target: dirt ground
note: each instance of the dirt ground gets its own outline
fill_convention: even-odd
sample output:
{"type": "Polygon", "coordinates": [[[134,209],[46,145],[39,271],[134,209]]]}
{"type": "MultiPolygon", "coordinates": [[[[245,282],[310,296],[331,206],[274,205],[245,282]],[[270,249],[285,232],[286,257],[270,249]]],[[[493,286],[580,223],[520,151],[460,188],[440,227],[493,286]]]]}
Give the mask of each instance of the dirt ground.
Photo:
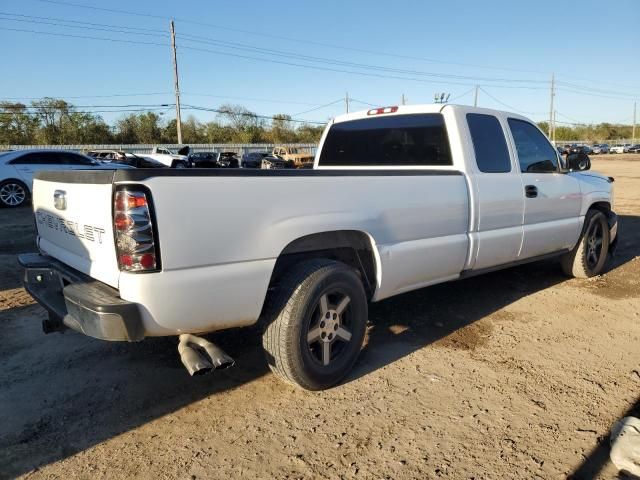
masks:
{"type": "Polygon", "coordinates": [[[212,337],[237,360],[235,368],[191,379],[179,362],[175,339],[149,339],[139,344],[105,343],[73,333],[42,335],[40,323],[46,313],[21,289],[16,253],[34,250],[30,209],[0,210],[0,478],[95,478],[189,479],[212,478],[567,478],[616,478],[616,470],[608,461],[608,432],[614,421],[640,406],[640,154],[595,157],[594,169],[616,177],[616,209],[621,218],[619,252],[608,273],[592,280],[566,280],[555,262],[547,261],[416,291],[370,306],[370,339],[354,372],[341,386],[320,393],[305,392],[279,382],[270,373],[261,355],[259,334],[253,329],[220,333],[212,337]]]}

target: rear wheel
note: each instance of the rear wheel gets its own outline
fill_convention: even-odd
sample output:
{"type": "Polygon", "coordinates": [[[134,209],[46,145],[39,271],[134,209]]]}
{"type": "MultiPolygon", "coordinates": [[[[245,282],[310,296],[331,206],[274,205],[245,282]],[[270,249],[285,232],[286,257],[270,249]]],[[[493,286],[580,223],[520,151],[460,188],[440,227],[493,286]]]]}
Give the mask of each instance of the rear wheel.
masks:
{"type": "Polygon", "coordinates": [[[17,180],[6,180],[0,184],[0,205],[4,207],[14,208],[24,205],[28,199],[28,190],[25,184],[17,180]]]}
{"type": "Polygon", "coordinates": [[[284,380],[310,390],[322,390],[335,385],[347,375],[358,357],[364,340],[368,311],[365,291],[358,275],[351,267],[336,261],[322,259],[303,262],[295,266],[286,274],[269,299],[265,311],[266,328],[263,337],[263,345],[269,365],[274,373],[284,380]]]}
{"type": "Polygon", "coordinates": [[[608,222],[606,217],[602,212],[595,210],[590,210],[585,217],[585,222],[582,234],[578,243],[573,250],[564,255],[561,260],[561,263],[564,273],[569,276],[581,278],[589,278],[601,273],[606,263],[608,255],[610,242],[608,222]]]}

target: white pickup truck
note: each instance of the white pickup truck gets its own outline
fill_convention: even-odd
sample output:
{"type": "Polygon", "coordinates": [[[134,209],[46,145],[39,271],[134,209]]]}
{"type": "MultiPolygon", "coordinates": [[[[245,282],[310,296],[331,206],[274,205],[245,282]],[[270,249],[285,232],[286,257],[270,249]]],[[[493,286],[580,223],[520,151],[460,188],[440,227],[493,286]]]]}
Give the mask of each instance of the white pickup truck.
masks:
{"type": "Polygon", "coordinates": [[[407,291],[557,255],[566,274],[585,278],[601,273],[617,241],[617,218],[613,211],[612,178],[579,169],[589,168],[585,154],[569,155],[565,161],[532,121],[516,114],[456,105],[419,105],[382,108],[339,116],[329,123],[322,137],[312,170],[209,169],[205,170],[150,169],[146,170],[47,172],[36,174],[33,197],[40,253],[21,255],[27,289],[51,314],[44,324],[46,332],[70,328],[104,340],[138,341],[150,336],[178,336],[181,358],[191,375],[234,363],[221,349],[196,334],[258,323],[264,326],[263,344],[269,366],[279,377],[308,389],[323,389],[338,383],[354,364],[363,344],[369,304],[407,291]]]}
{"type": "Polygon", "coordinates": [[[153,147],[152,152],[141,156],[152,159],[172,168],[187,168],[189,163],[188,160],[189,147],[185,146],[180,149],[175,153],[168,148],[162,147],[153,147]]]}

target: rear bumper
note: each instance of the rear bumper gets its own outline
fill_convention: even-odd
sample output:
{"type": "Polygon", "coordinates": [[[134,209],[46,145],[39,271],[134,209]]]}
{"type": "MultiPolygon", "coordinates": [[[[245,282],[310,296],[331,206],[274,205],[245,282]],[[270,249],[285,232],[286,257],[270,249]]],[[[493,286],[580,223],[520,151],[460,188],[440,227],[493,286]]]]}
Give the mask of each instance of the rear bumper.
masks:
{"type": "Polygon", "coordinates": [[[121,299],[117,290],[83,274],[50,257],[38,254],[24,254],[19,256],[18,261],[25,268],[24,283],[25,288],[33,298],[49,312],[49,321],[44,323],[46,333],[69,328],[98,339],[113,341],[141,341],[144,337],[144,332],[139,305],[121,299]]]}

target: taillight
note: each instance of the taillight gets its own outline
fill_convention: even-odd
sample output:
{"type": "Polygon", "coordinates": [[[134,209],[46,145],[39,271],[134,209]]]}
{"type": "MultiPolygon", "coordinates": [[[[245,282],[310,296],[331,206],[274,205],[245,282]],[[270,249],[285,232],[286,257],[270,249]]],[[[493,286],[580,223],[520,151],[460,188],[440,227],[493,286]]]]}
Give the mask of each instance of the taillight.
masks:
{"type": "Polygon", "coordinates": [[[123,189],[115,191],[113,218],[118,264],[121,271],[127,271],[140,272],[157,270],[159,266],[159,259],[154,236],[153,227],[149,203],[150,199],[144,191],[123,189]]]}

